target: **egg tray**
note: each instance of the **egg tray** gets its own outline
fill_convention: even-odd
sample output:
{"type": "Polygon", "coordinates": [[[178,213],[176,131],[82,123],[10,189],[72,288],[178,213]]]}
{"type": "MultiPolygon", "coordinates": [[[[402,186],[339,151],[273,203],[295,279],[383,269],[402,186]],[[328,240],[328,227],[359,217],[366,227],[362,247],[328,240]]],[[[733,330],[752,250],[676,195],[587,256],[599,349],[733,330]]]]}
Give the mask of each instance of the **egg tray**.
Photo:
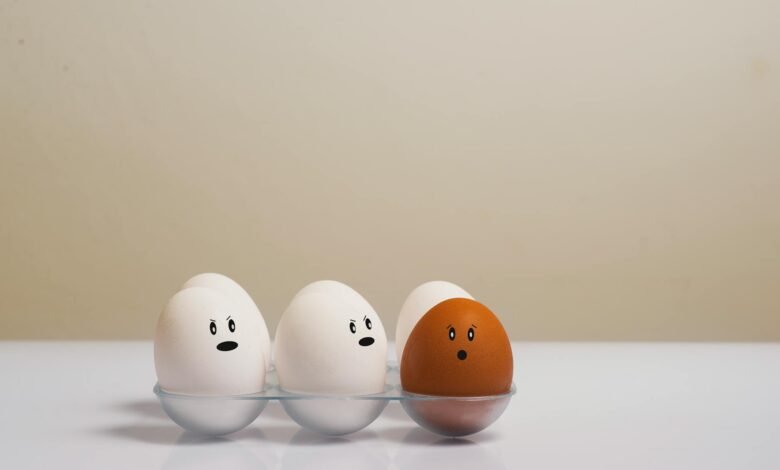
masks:
{"type": "Polygon", "coordinates": [[[241,430],[252,423],[271,400],[278,400],[288,415],[303,428],[326,435],[342,435],[355,432],[369,425],[377,419],[389,402],[398,400],[407,414],[420,426],[440,435],[454,437],[473,434],[487,428],[503,413],[516,389],[513,383],[510,391],[504,394],[479,397],[449,397],[415,394],[402,390],[398,366],[388,365],[385,387],[383,393],[350,396],[302,394],[288,392],[280,388],[276,372],[272,369],[267,375],[265,391],[253,394],[226,396],[198,396],[167,392],[156,383],[154,390],[166,414],[182,428],[198,434],[212,436],[224,435],[241,430]]]}

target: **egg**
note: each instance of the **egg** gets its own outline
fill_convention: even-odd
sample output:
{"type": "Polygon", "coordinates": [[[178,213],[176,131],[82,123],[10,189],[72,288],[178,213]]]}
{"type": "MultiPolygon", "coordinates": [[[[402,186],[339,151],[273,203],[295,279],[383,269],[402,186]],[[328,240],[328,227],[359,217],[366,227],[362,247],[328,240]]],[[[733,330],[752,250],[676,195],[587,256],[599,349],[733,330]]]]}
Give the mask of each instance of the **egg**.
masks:
{"type": "Polygon", "coordinates": [[[195,286],[211,288],[217,290],[234,303],[245,312],[245,319],[243,326],[248,329],[251,328],[256,330],[262,349],[265,361],[266,370],[270,368],[271,356],[271,345],[269,333],[265,320],[256,304],[249,294],[236,282],[230,278],[224,275],[216,273],[201,273],[189,279],[182,287],[182,289],[195,286]]]}
{"type": "Polygon", "coordinates": [[[168,302],[158,320],[154,343],[154,361],[160,387],[167,392],[206,396],[218,396],[248,394],[262,391],[265,383],[266,363],[263,351],[263,339],[254,314],[233,301],[218,290],[204,287],[188,287],[176,293],[168,302]]]}
{"type": "Polygon", "coordinates": [[[496,315],[478,301],[462,298],[454,298],[438,303],[421,318],[413,329],[405,346],[400,365],[401,387],[406,391],[418,394],[459,397],[459,396],[478,397],[505,394],[511,390],[513,370],[513,358],[510,342],[506,332],[496,315]]]}
{"type": "Polygon", "coordinates": [[[459,286],[446,281],[429,281],[415,288],[407,297],[401,308],[397,321],[395,339],[397,361],[400,364],[404,348],[410,333],[422,316],[438,303],[451,298],[461,298],[474,299],[471,295],[459,286]]]}
{"type": "Polygon", "coordinates": [[[310,283],[303,288],[295,295],[298,296],[313,292],[318,292],[330,294],[340,297],[350,303],[359,309],[371,313],[375,316],[377,315],[374,309],[364,297],[351,287],[344,283],[333,280],[321,280],[310,283]]]}
{"type": "Polygon", "coordinates": [[[280,386],[287,391],[307,394],[354,395],[378,393],[384,391],[386,366],[387,342],[382,323],[371,307],[326,289],[322,290],[312,288],[295,296],[283,314],[276,332],[275,345],[275,361],[280,386]]]}

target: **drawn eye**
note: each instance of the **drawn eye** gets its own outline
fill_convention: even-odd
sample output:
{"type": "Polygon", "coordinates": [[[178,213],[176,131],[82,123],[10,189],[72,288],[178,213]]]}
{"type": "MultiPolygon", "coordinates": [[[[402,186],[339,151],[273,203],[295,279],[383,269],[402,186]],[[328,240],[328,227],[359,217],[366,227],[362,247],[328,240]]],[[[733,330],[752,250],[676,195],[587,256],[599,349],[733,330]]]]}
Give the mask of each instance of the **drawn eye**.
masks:
{"type": "Polygon", "coordinates": [[[215,322],[212,321],[210,324],[210,330],[212,335],[216,335],[217,331],[217,327],[215,322]]]}
{"type": "Polygon", "coordinates": [[[451,341],[455,339],[455,331],[454,327],[450,327],[449,330],[449,338],[451,341]]]}
{"type": "Polygon", "coordinates": [[[365,324],[368,330],[372,329],[372,323],[370,319],[366,318],[365,320],[365,324]]]}
{"type": "Polygon", "coordinates": [[[232,332],[234,332],[236,328],[236,325],[233,319],[230,319],[228,323],[229,330],[232,332]]]}
{"type": "Polygon", "coordinates": [[[473,341],[475,333],[473,328],[469,328],[467,335],[469,341],[473,341]]]}
{"type": "Polygon", "coordinates": [[[356,333],[356,326],[354,322],[350,322],[350,327],[349,325],[350,330],[353,334],[356,333]]]}

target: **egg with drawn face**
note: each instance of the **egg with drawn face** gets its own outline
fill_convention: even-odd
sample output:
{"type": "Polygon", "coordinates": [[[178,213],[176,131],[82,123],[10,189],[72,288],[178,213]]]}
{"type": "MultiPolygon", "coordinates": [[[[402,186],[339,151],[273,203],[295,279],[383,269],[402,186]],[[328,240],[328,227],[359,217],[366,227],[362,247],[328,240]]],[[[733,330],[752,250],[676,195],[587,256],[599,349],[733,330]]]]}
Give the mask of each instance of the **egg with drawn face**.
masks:
{"type": "Polygon", "coordinates": [[[474,299],[471,295],[458,285],[445,281],[436,280],[424,283],[414,289],[407,297],[402,306],[397,320],[395,336],[396,355],[399,365],[408,338],[412,330],[423,315],[438,303],[451,298],[461,298],[474,299]]]}
{"type": "Polygon", "coordinates": [[[191,278],[183,284],[182,289],[190,287],[206,287],[216,290],[233,302],[238,308],[242,309],[244,322],[242,325],[247,331],[254,330],[253,334],[256,334],[260,341],[265,361],[266,370],[270,368],[271,354],[271,346],[269,333],[264,319],[258,307],[250,295],[236,282],[227,276],[216,273],[201,273],[191,278]]]}
{"type": "Polygon", "coordinates": [[[378,393],[384,390],[386,366],[387,342],[383,324],[372,308],[328,290],[310,289],[295,296],[283,314],[276,332],[274,357],[280,386],[287,391],[308,394],[343,395],[357,395],[378,393]]]}
{"type": "Polygon", "coordinates": [[[486,396],[504,394],[511,390],[513,370],[513,358],[510,341],[505,330],[496,315],[478,301],[456,297],[437,304],[418,321],[411,333],[404,349],[400,367],[401,382],[404,390],[414,393],[441,396],[486,396]]]}
{"type": "Polygon", "coordinates": [[[170,299],[159,318],[155,335],[154,348],[155,366],[160,387],[165,391],[184,394],[209,396],[250,394],[263,390],[266,371],[262,337],[251,314],[217,290],[203,287],[188,287],[178,292],[170,299]]]}

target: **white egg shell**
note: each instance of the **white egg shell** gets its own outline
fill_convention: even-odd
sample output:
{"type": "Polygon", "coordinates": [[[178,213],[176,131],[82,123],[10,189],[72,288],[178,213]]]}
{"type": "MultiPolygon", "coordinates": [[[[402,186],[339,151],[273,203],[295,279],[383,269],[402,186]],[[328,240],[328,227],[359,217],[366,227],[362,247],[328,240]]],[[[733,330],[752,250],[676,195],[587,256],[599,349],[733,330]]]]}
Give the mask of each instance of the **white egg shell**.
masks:
{"type": "Polygon", "coordinates": [[[395,339],[397,361],[400,365],[403,350],[408,338],[417,322],[434,306],[445,300],[453,298],[461,298],[474,299],[471,295],[459,286],[450,282],[437,280],[427,282],[415,288],[407,297],[401,308],[397,321],[395,339]]]}
{"type": "Polygon", "coordinates": [[[283,314],[276,332],[274,357],[280,386],[287,391],[310,394],[341,395],[355,395],[379,393],[384,390],[386,367],[387,341],[383,326],[375,312],[362,309],[341,296],[326,292],[311,291],[295,296],[283,314]]]}
{"type": "Polygon", "coordinates": [[[177,292],[167,304],[158,321],[154,344],[154,359],[159,384],[164,391],[193,395],[214,396],[248,394],[263,391],[266,371],[261,337],[250,314],[216,290],[202,287],[190,287],[177,292]]]}
{"type": "Polygon", "coordinates": [[[349,302],[359,309],[373,314],[377,316],[376,311],[364,297],[351,287],[341,282],[333,280],[320,280],[308,284],[297,293],[295,297],[313,292],[318,292],[330,294],[338,296],[349,302]]]}
{"type": "Polygon", "coordinates": [[[246,327],[256,328],[258,336],[260,339],[265,361],[266,369],[270,369],[271,357],[271,345],[269,332],[265,321],[257,305],[248,293],[236,282],[230,278],[224,275],[216,273],[201,273],[189,279],[181,288],[183,289],[190,287],[205,287],[215,289],[221,293],[244,310],[247,316],[245,322],[246,327]]]}

